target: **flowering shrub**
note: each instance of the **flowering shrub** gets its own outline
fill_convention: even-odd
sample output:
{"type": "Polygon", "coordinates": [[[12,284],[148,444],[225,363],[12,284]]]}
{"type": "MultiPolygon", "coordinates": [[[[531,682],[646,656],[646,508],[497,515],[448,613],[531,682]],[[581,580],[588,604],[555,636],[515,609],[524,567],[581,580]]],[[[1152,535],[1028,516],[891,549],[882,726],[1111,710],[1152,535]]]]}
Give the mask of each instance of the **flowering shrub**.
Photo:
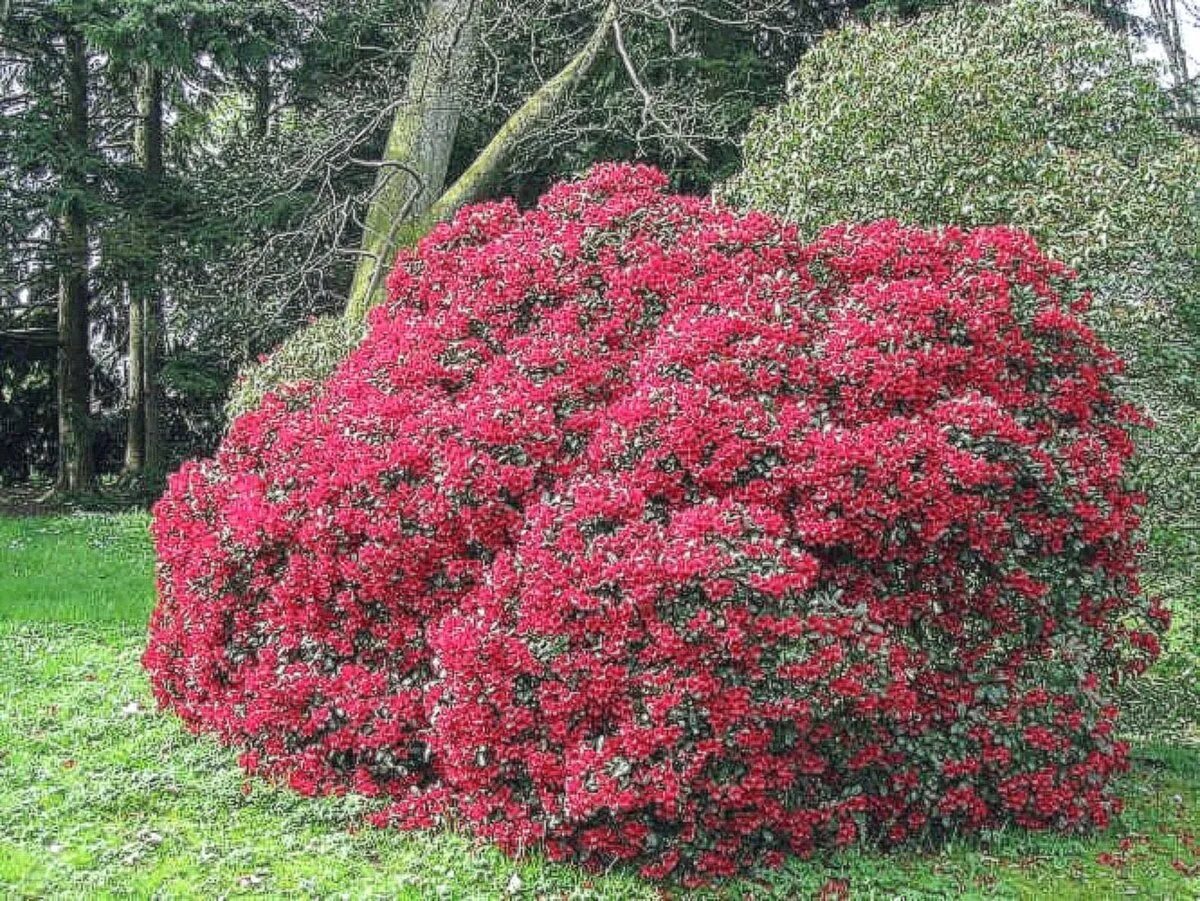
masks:
{"type": "Polygon", "coordinates": [[[469,208],[401,257],[365,340],[322,386],[292,389],[238,419],[215,459],[185,464],[155,512],[161,594],[145,658],[159,702],[243,750],[246,766],[310,792],[357,791],[390,799],[379,820],[417,826],[451,816],[514,853],[533,846],[595,867],[628,860],[649,875],[693,882],[860,839],[891,843],[1010,822],[1037,829],[1103,825],[1119,806],[1108,790],[1128,751],[1114,736],[1113,686],[1155,658],[1166,613],[1140,594],[1134,560],[1138,498],[1121,484],[1135,412],[1111,392],[1120,364],[1080,322],[1070,274],[1019,232],[999,228],[929,232],[888,223],[831,229],[810,245],[776,220],[666,193],[664,176],[647,167],[599,166],[585,180],[556,187],[526,214],[508,202],[469,208]]]}
{"type": "MultiPolygon", "coordinates": [[[[1172,596],[1195,611],[1180,619],[1200,622],[1200,468],[1181,464],[1181,448],[1200,448],[1200,160],[1200,138],[1175,122],[1153,71],[1130,56],[1127,40],[1074,0],[998,0],[985,3],[937,3],[915,19],[836,29],[800,58],[782,104],[757,116],[743,144],[744,168],[720,189],[724,200],[794,221],[807,237],[832,223],[896,218],[909,225],[972,226],[1006,222],[1032,234],[1043,251],[1079,270],[1081,283],[1096,294],[1085,321],[1131,365],[1123,377],[1123,394],[1155,418],[1155,430],[1135,433],[1138,453],[1128,475],[1149,496],[1144,515],[1153,546],[1145,559],[1148,583],[1172,586],[1172,596]]],[[[1167,651],[1180,669],[1200,666],[1200,631],[1178,630],[1167,651]]]]}

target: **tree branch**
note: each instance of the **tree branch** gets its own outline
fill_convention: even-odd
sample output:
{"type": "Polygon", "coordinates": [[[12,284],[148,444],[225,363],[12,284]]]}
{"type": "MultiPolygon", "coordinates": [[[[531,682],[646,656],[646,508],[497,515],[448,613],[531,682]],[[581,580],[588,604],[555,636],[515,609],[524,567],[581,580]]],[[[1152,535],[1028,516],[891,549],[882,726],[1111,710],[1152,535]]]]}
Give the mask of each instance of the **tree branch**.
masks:
{"type": "Polygon", "coordinates": [[[618,20],[616,0],[611,0],[602,13],[596,27],[585,44],[559,72],[537,90],[513,113],[471,165],[439,198],[430,209],[428,219],[434,222],[448,219],[462,206],[476,199],[481,193],[500,173],[524,138],[556,110],[569,91],[592,67],[618,20]]]}

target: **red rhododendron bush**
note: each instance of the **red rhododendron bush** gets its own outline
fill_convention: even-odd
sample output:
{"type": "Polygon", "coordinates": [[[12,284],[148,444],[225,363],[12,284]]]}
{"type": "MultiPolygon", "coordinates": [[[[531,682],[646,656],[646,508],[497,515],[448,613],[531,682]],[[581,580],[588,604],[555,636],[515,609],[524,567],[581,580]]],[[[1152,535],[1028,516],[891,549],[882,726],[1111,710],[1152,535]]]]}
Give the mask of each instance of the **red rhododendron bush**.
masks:
{"type": "Polygon", "coordinates": [[[1121,482],[1136,413],[1113,395],[1120,364],[1081,322],[1071,274],[1018,232],[999,228],[929,232],[886,223],[828,230],[812,245],[766,214],[737,215],[704,199],[672,196],[656,170],[602,165],[581,181],[555,187],[528,213],[507,202],[469,208],[401,256],[364,343],[324,384],[273,397],[237,421],[215,458],[184,465],[155,512],[161,595],[145,658],[158,699],[189,723],[243,749],[246,766],[308,792],[354,791],[389,799],[378,819],[410,826],[451,819],[515,853],[534,847],[593,866],[630,861],[648,875],[697,881],[860,839],[890,844],[1001,824],[1065,830],[1105,824],[1120,805],[1109,791],[1128,754],[1115,732],[1114,686],[1155,659],[1166,613],[1140,594],[1135,562],[1138,499],[1121,482]]]}

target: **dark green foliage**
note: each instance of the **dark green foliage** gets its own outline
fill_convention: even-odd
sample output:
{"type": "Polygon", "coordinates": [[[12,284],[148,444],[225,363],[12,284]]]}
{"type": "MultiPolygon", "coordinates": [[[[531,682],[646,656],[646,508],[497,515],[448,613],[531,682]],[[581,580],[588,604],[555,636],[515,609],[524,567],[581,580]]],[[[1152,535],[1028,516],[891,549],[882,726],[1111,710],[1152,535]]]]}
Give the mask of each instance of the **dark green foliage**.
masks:
{"type": "Polygon", "coordinates": [[[53,313],[45,307],[17,312],[0,309],[0,483],[24,480],[41,473],[53,472],[56,461],[55,430],[54,346],[49,341],[53,326],[53,313]]]}

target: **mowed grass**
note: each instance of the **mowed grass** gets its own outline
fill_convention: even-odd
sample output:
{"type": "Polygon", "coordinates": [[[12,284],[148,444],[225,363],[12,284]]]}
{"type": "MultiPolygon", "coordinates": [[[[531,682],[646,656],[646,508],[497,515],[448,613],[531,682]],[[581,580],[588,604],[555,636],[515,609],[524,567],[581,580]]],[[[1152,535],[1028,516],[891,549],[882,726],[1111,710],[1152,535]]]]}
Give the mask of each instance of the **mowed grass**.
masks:
{"type": "Polygon", "coordinates": [[[1200,720],[1186,654],[1175,657],[1169,671],[1140,685],[1128,723],[1135,745],[1135,766],[1119,787],[1129,807],[1116,825],[1102,834],[1067,836],[1009,830],[940,847],[883,854],[864,850],[822,856],[697,893],[653,885],[624,870],[595,875],[548,862],[535,853],[518,862],[449,829],[412,833],[375,830],[362,822],[372,803],[360,798],[309,799],[241,773],[232,751],[186,732],[174,718],[156,711],[139,660],[144,643],[144,619],[152,600],[152,562],[144,514],[0,521],[0,875],[0,897],[258,897],[642,899],[669,897],[760,898],[854,897],[877,898],[1110,898],[1127,896],[1200,899],[1200,720]]]}
{"type": "MultiPolygon", "coordinates": [[[[404,833],[359,827],[370,804],[358,798],[310,799],[242,775],[231,752],[185,731],[174,718],[156,712],[138,661],[142,645],[141,631],[117,627],[0,623],[0,897],[202,897],[239,895],[328,897],[629,899],[662,897],[660,889],[627,872],[589,875],[572,866],[549,864],[535,854],[517,863],[450,830],[404,833]]],[[[1018,897],[1109,898],[1134,893],[1153,898],[1193,898],[1200,889],[1200,858],[1194,838],[1200,834],[1200,750],[1148,743],[1139,748],[1135,769],[1120,787],[1130,806],[1118,825],[1101,835],[1069,837],[1008,831],[979,842],[958,842],[934,851],[881,854],[854,852],[819,857],[702,893],[712,897],[803,898],[841,887],[856,897],[1018,897]]]]}
{"type": "Polygon", "coordinates": [[[154,603],[153,553],[148,531],[149,517],[141,511],[121,514],[77,514],[14,518],[0,517],[0,620],[144,624],[154,603]]]}

